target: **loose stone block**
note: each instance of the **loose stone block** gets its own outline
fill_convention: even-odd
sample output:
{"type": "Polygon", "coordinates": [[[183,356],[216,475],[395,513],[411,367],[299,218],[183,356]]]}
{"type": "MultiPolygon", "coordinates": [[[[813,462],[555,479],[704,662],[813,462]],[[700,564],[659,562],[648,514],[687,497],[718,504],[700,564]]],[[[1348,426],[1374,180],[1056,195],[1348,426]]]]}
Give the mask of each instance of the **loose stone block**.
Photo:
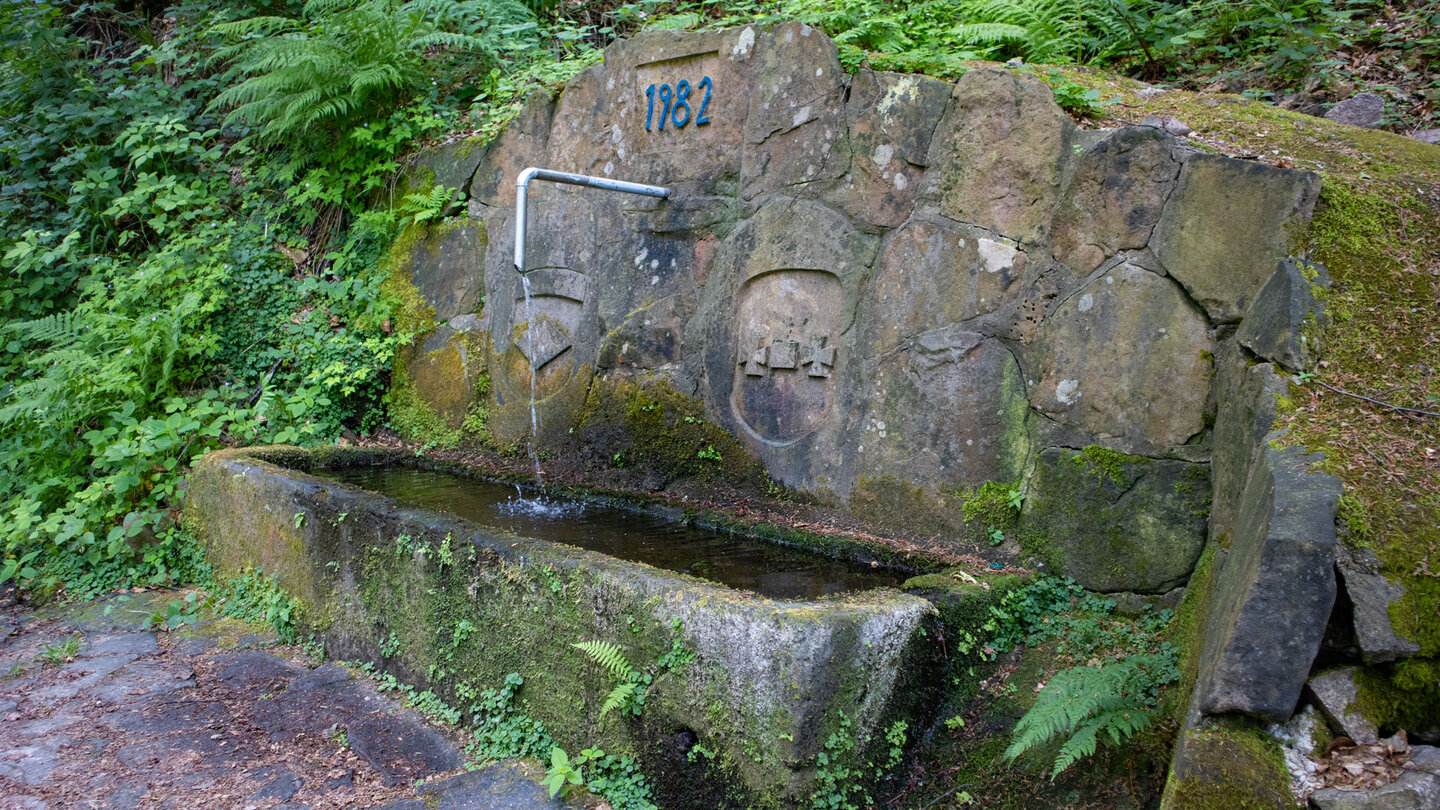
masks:
{"type": "Polygon", "coordinates": [[[1351,738],[1356,744],[1376,744],[1380,739],[1375,725],[1362,715],[1355,704],[1358,693],[1355,669],[1347,667],[1328,671],[1309,679],[1306,688],[1310,696],[1319,707],[1332,729],[1337,733],[1351,738]]]}
{"type": "Polygon", "coordinates": [[[1294,371],[1302,371],[1309,368],[1319,353],[1318,338],[1325,307],[1312,293],[1312,285],[1328,286],[1328,276],[1320,266],[1308,266],[1316,281],[1307,279],[1295,261],[1287,259],[1281,262],[1278,268],[1248,307],[1236,335],[1238,342],[1260,357],[1294,371]]]}

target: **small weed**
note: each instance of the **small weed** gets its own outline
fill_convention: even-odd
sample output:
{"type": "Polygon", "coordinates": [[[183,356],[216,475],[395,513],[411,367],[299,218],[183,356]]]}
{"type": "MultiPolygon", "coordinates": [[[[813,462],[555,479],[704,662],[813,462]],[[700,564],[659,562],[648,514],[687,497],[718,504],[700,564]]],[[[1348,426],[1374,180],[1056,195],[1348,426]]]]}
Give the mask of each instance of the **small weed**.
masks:
{"type": "Polygon", "coordinates": [[[209,599],[202,599],[198,592],[192,592],[183,599],[173,600],[167,604],[163,610],[154,614],[150,618],[150,624],[158,629],[172,631],[183,625],[194,626],[198,624],[200,611],[211,603],[209,599]]]}
{"type": "Polygon", "coordinates": [[[381,646],[381,654],[383,658],[388,659],[393,657],[400,651],[400,641],[395,633],[392,631],[381,646]]]}
{"type": "Polygon", "coordinates": [[[80,649],[82,639],[78,636],[71,636],[58,646],[53,646],[47,642],[44,646],[44,650],[36,656],[35,660],[43,665],[48,664],[58,666],[66,664],[74,660],[80,649]]]}

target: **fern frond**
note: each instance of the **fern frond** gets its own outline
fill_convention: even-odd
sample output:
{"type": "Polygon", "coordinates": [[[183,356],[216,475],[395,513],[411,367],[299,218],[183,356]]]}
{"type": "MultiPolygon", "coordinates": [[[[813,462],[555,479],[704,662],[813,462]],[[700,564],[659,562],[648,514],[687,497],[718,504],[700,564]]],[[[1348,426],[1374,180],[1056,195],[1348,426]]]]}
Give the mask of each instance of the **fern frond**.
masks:
{"type": "Polygon", "coordinates": [[[627,680],[615,686],[607,696],[598,715],[602,718],[613,709],[624,707],[634,696],[638,687],[635,682],[627,680]]]}
{"type": "Polygon", "coordinates": [[[598,640],[576,643],[570,645],[583,651],[596,663],[611,673],[617,680],[624,681],[628,679],[631,667],[623,652],[619,646],[613,643],[598,640]]]}
{"type": "Polygon", "coordinates": [[[1153,714],[1147,703],[1153,701],[1152,694],[1160,685],[1173,679],[1173,653],[1135,655],[1097,667],[1079,666],[1056,673],[1041,691],[1032,707],[1016,725],[1011,742],[1003,756],[1012,761],[1026,752],[1058,738],[1066,738],[1053,764],[1052,780],[1076,761],[1094,753],[1102,732],[1117,744],[1149,727],[1153,714]]]}
{"type": "Polygon", "coordinates": [[[49,344],[53,348],[59,348],[73,343],[82,336],[83,325],[73,310],[53,314],[34,320],[12,322],[4,326],[4,331],[17,334],[21,339],[49,344]]]}
{"type": "Polygon", "coordinates": [[[950,30],[960,44],[999,44],[1024,41],[1027,35],[1026,29],[1022,26],[1006,23],[972,23],[959,25],[950,30]]]}

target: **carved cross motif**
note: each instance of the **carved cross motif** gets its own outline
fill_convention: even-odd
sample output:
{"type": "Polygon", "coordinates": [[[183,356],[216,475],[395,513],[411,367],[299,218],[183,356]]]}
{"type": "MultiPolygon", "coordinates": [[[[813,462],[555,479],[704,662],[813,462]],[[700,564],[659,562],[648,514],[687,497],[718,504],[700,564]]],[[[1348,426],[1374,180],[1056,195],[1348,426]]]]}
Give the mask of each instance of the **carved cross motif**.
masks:
{"type": "Polygon", "coordinates": [[[806,349],[802,361],[802,365],[807,366],[809,377],[826,378],[831,377],[830,369],[834,367],[836,360],[836,348],[828,345],[828,336],[820,336],[812,337],[810,346],[806,349]]]}
{"type": "Polygon", "coordinates": [[[752,377],[766,377],[770,371],[797,370],[806,366],[808,376],[815,378],[829,378],[836,361],[836,347],[828,345],[828,336],[815,336],[810,339],[809,346],[802,348],[798,341],[775,339],[767,345],[762,344],[749,354],[742,355],[738,362],[744,369],[746,375],[752,377]]]}
{"type": "Polygon", "coordinates": [[[767,375],[768,347],[762,345],[745,357],[741,357],[740,364],[744,366],[746,375],[754,377],[763,377],[767,375]]]}

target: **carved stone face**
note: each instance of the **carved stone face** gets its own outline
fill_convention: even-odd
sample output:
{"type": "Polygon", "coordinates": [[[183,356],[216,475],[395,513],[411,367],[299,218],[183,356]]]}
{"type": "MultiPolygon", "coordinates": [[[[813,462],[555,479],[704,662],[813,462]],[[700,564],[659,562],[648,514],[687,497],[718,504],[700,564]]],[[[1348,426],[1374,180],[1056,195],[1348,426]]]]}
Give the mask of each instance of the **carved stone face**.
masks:
{"type": "Polygon", "coordinates": [[[843,296],[842,287],[836,275],[823,270],[780,269],[752,277],[740,290],[737,301],[735,382],[731,404],[735,414],[754,436],[773,445],[791,444],[816,430],[833,408],[843,296]]]}

